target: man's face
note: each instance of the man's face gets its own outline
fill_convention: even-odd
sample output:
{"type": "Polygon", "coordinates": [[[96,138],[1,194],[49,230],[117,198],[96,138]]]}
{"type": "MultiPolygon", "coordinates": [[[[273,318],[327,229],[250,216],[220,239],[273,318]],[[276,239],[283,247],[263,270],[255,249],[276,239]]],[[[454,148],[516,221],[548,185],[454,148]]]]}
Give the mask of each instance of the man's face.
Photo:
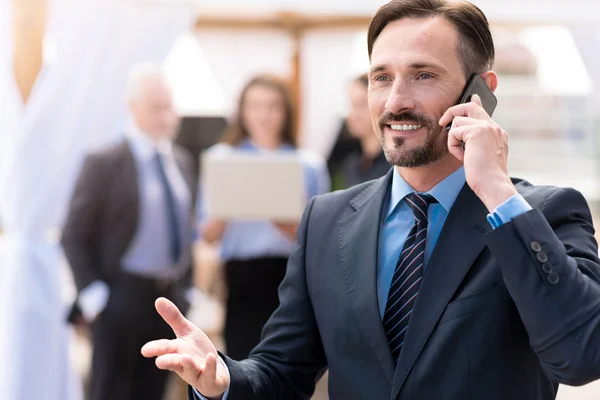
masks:
{"type": "Polygon", "coordinates": [[[171,92],[167,84],[161,80],[153,80],[145,83],[138,96],[131,104],[131,110],[137,126],[153,138],[158,140],[163,139],[172,140],[177,132],[179,124],[179,119],[173,108],[171,96],[171,92]]]}
{"type": "Polygon", "coordinates": [[[386,158],[393,165],[405,167],[417,167],[434,162],[448,154],[447,143],[447,134],[438,122],[447,109],[454,105],[466,82],[457,50],[459,35],[453,25],[443,18],[435,17],[422,19],[406,18],[392,22],[385,27],[375,42],[371,53],[371,67],[369,75],[369,105],[374,129],[382,144],[386,158]]]}
{"type": "Polygon", "coordinates": [[[354,137],[360,139],[373,135],[373,133],[370,112],[368,104],[367,86],[363,83],[359,81],[354,81],[350,86],[349,90],[350,110],[347,119],[347,127],[350,134],[354,137]]]}

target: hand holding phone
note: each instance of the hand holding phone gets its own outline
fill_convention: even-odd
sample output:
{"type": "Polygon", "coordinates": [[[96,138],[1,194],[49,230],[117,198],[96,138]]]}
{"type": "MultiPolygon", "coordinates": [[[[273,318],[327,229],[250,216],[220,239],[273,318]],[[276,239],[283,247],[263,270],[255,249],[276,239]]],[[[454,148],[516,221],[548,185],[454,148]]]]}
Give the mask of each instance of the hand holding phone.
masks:
{"type": "MultiPolygon", "coordinates": [[[[490,212],[517,192],[512,183],[507,171],[508,147],[508,134],[490,117],[496,105],[496,98],[480,76],[470,78],[461,96],[460,103],[449,108],[439,121],[441,127],[450,127],[448,134],[448,149],[451,154],[461,161],[464,167],[466,182],[490,212]]],[[[495,87],[495,75],[490,75],[491,83],[495,87]]]]}
{"type": "MultiPolygon", "coordinates": [[[[483,107],[487,114],[491,117],[497,105],[497,99],[492,91],[481,77],[479,74],[473,74],[467,82],[456,104],[462,104],[470,102],[473,95],[476,94],[480,97],[483,107]]],[[[446,131],[450,130],[452,125],[452,121],[445,127],[446,131]]]]}

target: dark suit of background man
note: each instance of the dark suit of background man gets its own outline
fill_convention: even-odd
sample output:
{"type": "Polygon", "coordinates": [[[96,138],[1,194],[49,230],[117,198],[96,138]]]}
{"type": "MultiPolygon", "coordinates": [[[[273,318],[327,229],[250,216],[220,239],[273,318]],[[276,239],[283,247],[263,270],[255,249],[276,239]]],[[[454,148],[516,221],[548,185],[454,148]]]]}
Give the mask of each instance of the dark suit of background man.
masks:
{"type": "Polygon", "coordinates": [[[79,177],[64,228],[62,242],[79,291],[78,304],[86,320],[91,323],[93,347],[92,373],[89,399],[94,400],[161,400],[168,374],[155,368],[153,362],[140,356],[139,347],[146,342],[170,334],[169,327],[155,313],[153,303],[157,296],[170,296],[182,307],[187,308],[186,292],[191,286],[191,241],[193,196],[195,192],[193,164],[190,156],[171,143],[178,126],[178,119],[172,108],[170,91],[158,68],[148,65],[140,65],[131,72],[129,103],[133,123],[125,141],[88,156],[79,177]]]}
{"type": "Polygon", "coordinates": [[[174,341],[148,343],[142,350],[146,356],[157,356],[157,367],[177,371],[190,385],[190,398],[225,395],[228,399],[309,399],[317,380],[328,367],[330,399],[473,400],[554,400],[559,383],[578,385],[600,378],[600,262],[589,208],[581,194],[572,189],[534,186],[522,180],[509,178],[507,171],[508,136],[484,111],[477,96],[466,104],[454,106],[470,73],[478,73],[493,91],[497,85],[497,75],[491,71],[495,49],[487,22],[481,11],[470,3],[447,3],[443,0],[395,0],[382,7],[371,22],[368,40],[371,65],[369,76],[369,107],[387,159],[395,168],[385,177],[347,190],[316,197],[307,207],[298,231],[298,243],[279,291],[280,305],[264,328],[262,340],[246,361],[237,362],[218,354],[201,331],[182,317],[167,299],[159,299],[156,307],[180,338],[174,341]],[[452,121],[448,134],[443,127],[452,121]]]}

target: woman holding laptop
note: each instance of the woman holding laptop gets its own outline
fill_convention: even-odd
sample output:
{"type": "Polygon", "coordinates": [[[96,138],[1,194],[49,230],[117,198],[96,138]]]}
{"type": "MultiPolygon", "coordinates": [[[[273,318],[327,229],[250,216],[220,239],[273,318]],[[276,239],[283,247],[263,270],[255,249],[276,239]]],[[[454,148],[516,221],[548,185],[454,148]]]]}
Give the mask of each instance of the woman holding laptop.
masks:
{"type": "MultiPolygon", "coordinates": [[[[268,220],[235,220],[227,221],[206,218],[201,196],[199,196],[199,217],[200,233],[204,240],[210,243],[220,242],[221,258],[225,266],[225,279],[228,289],[224,338],[228,356],[237,359],[245,359],[259,341],[262,328],[279,303],[277,291],[285,273],[286,266],[295,238],[298,221],[294,223],[284,223],[268,220]]],[[[260,75],[249,81],[242,91],[235,119],[224,134],[222,141],[207,152],[250,152],[259,157],[281,152],[297,154],[302,161],[305,180],[304,185],[307,199],[330,190],[330,180],[324,159],[318,155],[296,147],[295,112],[286,84],[273,76],[260,75]]]]}

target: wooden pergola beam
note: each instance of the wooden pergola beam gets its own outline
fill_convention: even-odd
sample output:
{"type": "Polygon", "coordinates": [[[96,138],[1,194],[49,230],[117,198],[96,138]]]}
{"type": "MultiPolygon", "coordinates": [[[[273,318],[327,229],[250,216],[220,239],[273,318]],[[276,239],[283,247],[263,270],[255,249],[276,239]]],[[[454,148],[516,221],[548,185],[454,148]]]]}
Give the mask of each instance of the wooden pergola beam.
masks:
{"type": "Polygon", "coordinates": [[[25,104],[28,101],[30,94],[40,70],[41,70],[43,59],[43,43],[45,31],[48,6],[47,0],[12,0],[13,10],[13,36],[14,40],[13,67],[14,77],[22,99],[25,104]]]}
{"type": "Polygon", "coordinates": [[[195,29],[276,29],[288,31],[303,31],[320,28],[331,28],[331,29],[367,27],[372,17],[362,16],[307,15],[288,11],[284,11],[273,15],[265,16],[241,17],[239,18],[235,17],[212,15],[203,15],[197,18],[195,24],[195,29]]]}

